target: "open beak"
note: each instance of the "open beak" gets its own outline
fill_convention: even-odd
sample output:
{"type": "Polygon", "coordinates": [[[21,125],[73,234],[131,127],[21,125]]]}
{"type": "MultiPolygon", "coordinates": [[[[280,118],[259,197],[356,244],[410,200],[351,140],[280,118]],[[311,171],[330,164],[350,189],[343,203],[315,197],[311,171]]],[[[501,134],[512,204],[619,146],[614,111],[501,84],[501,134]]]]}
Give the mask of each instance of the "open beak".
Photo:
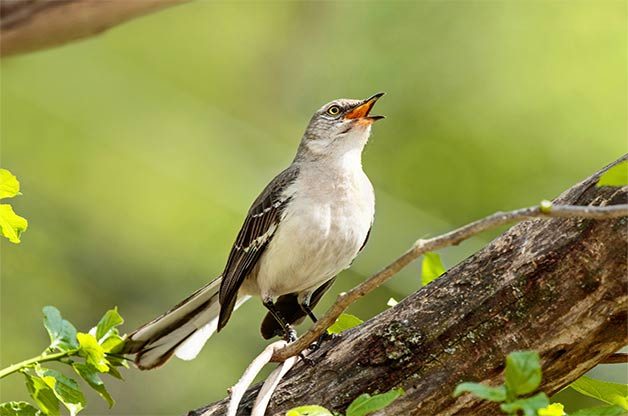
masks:
{"type": "Polygon", "coordinates": [[[370,116],[369,114],[376,101],[385,94],[383,93],[378,93],[365,100],[361,103],[355,107],[348,113],[343,117],[346,119],[355,119],[361,122],[365,122],[369,124],[373,123],[373,122],[384,118],[384,116],[370,116]]]}

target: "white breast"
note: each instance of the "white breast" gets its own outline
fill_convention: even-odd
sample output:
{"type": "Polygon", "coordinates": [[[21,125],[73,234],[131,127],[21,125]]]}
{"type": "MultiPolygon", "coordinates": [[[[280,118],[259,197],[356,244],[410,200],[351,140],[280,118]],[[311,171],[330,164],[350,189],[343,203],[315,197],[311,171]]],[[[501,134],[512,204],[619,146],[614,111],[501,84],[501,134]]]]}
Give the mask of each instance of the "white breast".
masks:
{"type": "Polygon", "coordinates": [[[288,293],[312,291],[349,266],[358,253],[366,238],[372,224],[374,213],[374,195],[372,185],[362,170],[359,158],[354,167],[350,162],[331,168],[323,169],[304,167],[297,180],[287,191],[294,196],[284,212],[282,220],[274,236],[260,261],[256,279],[258,293],[251,293],[274,298],[288,293]]]}

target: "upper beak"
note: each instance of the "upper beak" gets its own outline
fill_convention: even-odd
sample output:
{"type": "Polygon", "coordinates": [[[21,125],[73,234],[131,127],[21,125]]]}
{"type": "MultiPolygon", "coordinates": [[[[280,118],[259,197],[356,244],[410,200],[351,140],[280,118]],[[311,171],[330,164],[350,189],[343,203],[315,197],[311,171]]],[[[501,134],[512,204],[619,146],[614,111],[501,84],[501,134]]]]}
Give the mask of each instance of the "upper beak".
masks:
{"type": "Polygon", "coordinates": [[[348,113],[343,117],[346,119],[360,119],[364,118],[371,122],[384,118],[384,116],[369,116],[369,114],[376,101],[382,96],[384,95],[383,91],[382,93],[378,93],[369,98],[365,100],[360,104],[355,107],[348,113]]]}

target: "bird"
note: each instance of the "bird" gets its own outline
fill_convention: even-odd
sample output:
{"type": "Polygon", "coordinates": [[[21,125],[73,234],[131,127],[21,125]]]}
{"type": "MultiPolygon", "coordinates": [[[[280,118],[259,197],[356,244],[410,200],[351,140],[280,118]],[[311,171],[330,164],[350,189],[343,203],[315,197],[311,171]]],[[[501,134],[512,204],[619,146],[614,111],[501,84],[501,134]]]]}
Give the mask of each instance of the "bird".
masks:
{"type": "Polygon", "coordinates": [[[316,323],[316,317],[312,310],[341,271],[349,267],[368,240],[375,216],[375,200],[374,189],[362,166],[362,154],[370,136],[373,123],[385,117],[370,114],[375,103],[385,93],[378,93],[366,99],[337,99],[326,104],[314,113],[302,137],[292,163],[269,183],[252,204],[228,256],[223,273],[179,303],[167,312],[127,335],[121,352],[132,356],[137,368],[144,370],[160,367],[174,355],[187,361],[195,358],[212,334],[224,328],[234,311],[252,296],[258,296],[268,311],[261,324],[261,335],[267,340],[279,335],[290,342],[297,338],[293,325],[300,323],[307,317],[316,323]]]}

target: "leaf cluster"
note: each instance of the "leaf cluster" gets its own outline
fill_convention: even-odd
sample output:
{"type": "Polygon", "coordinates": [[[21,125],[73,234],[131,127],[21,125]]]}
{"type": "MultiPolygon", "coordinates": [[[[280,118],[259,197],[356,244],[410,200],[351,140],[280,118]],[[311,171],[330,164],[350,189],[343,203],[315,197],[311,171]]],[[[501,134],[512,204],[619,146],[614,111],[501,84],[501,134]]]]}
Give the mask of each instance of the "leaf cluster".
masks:
{"type": "MultiPolygon", "coordinates": [[[[102,374],[108,374],[116,378],[122,379],[117,367],[127,367],[126,360],[116,355],[124,343],[117,327],[124,322],[116,308],[107,311],[95,327],[86,333],[78,332],[72,324],[61,316],[60,312],[55,307],[47,306],[43,308],[44,318],[44,325],[50,337],[50,344],[42,354],[14,366],[25,378],[27,390],[37,407],[27,402],[9,402],[0,404],[0,416],[16,415],[25,416],[60,415],[60,408],[62,404],[72,416],[77,414],[86,407],[86,400],[76,380],[56,370],[45,367],[41,364],[48,362],[58,362],[69,366],[75,374],[94,390],[112,407],[115,403],[100,376],[102,374]]],[[[9,367],[9,371],[3,370],[2,377],[14,371],[9,367]]]]}
{"type": "MultiPolygon", "coordinates": [[[[10,204],[0,204],[0,233],[11,242],[16,244],[20,243],[20,235],[28,228],[28,223],[26,219],[16,214],[10,204]]],[[[15,176],[9,171],[5,169],[0,169],[0,199],[10,198],[21,195],[19,182],[15,176]]]]}
{"type": "MultiPolygon", "coordinates": [[[[384,393],[372,395],[365,393],[357,397],[347,408],[345,416],[366,416],[384,408],[391,404],[396,399],[404,394],[403,388],[396,388],[384,393]]],[[[342,413],[333,412],[320,405],[307,405],[291,409],[286,414],[286,416],[342,416],[342,413]]]]}
{"type": "MultiPolygon", "coordinates": [[[[495,387],[473,382],[465,382],[458,384],[454,392],[454,398],[464,393],[469,393],[478,398],[499,403],[501,411],[508,415],[541,416],[567,416],[561,403],[550,404],[547,395],[542,392],[532,395],[538,388],[542,379],[542,373],[539,354],[534,351],[520,351],[509,354],[506,359],[505,378],[504,384],[495,387]]],[[[625,414],[627,409],[628,386],[612,383],[603,382],[586,377],[582,377],[570,386],[576,390],[610,404],[611,405],[579,410],[570,416],[620,416],[625,414]]]]}

